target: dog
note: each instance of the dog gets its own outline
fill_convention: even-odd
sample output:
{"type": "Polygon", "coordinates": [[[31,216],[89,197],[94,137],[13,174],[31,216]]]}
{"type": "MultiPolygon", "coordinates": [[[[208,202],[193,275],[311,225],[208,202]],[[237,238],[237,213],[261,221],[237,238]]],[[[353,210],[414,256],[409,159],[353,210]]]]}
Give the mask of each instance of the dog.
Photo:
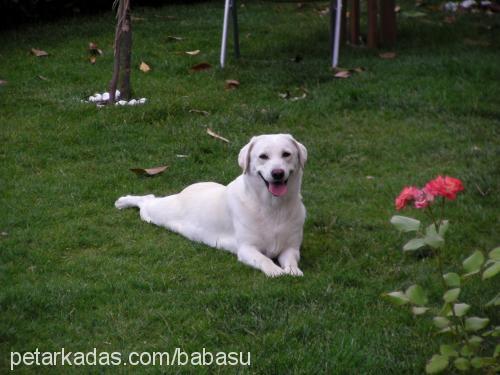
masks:
{"type": "Polygon", "coordinates": [[[212,182],[203,182],[190,185],[179,193],[164,197],[157,197],[153,195],[120,197],[114,204],[119,209],[138,206],[141,219],[180,234],[191,240],[203,243],[212,247],[226,250],[237,255],[238,260],[245,264],[260,270],[270,277],[275,277],[283,275],[304,276],[298,266],[306,211],[302,202],[301,187],[304,166],[307,159],[307,149],[289,134],[272,134],[253,137],[239,152],[238,161],[243,173],[226,186],[212,182]]]}

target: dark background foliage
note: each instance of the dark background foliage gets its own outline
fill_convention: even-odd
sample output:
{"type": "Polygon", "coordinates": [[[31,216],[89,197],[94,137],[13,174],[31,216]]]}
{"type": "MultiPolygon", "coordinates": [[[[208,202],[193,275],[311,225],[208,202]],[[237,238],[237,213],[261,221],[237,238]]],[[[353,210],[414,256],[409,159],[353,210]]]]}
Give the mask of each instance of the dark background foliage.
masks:
{"type": "MultiPolygon", "coordinates": [[[[0,0],[0,29],[7,29],[14,28],[26,23],[36,22],[40,20],[52,20],[64,16],[73,16],[83,14],[92,14],[111,9],[113,4],[114,0],[14,0],[0,0]]],[[[132,0],[132,6],[159,6],[167,4],[180,3],[186,4],[206,1],[208,0],[132,0]]]]}

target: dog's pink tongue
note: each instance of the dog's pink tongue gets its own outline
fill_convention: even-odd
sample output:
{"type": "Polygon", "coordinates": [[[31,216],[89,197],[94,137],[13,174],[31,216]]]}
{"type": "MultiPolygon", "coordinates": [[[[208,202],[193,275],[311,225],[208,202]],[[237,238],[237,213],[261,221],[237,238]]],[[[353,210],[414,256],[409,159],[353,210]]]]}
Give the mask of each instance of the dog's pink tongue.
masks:
{"type": "Polygon", "coordinates": [[[269,191],[275,196],[282,196],[287,193],[287,185],[284,183],[269,183],[269,191]]]}

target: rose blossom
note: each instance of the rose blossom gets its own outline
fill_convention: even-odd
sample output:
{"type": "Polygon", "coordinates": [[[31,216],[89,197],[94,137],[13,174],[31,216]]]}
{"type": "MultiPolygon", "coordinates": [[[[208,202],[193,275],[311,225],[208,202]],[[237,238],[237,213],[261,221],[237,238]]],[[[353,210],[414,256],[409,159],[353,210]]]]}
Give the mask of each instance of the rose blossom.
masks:
{"type": "Polygon", "coordinates": [[[424,189],[430,194],[434,196],[442,196],[448,199],[452,200],[456,199],[457,193],[464,190],[462,182],[458,179],[452,177],[446,176],[439,176],[431,181],[427,183],[424,189]]]}
{"type": "Polygon", "coordinates": [[[396,209],[399,210],[403,209],[409,202],[413,201],[420,190],[417,188],[413,186],[408,186],[410,187],[404,187],[404,188],[396,199],[395,201],[396,209]]]}
{"type": "Polygon", "coordinates": [[[414,204],[417,209],[424,208],[428,206],[434,201],[434,196],[431,194],[424,188],[424,189],[418,191],[414,197],[415,201],[414,204]]]}

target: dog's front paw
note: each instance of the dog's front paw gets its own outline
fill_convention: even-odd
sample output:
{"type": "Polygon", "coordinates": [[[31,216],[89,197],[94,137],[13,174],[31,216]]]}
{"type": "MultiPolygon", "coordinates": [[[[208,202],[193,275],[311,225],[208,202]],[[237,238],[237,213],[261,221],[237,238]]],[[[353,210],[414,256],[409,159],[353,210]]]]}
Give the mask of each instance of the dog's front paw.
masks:
{"type": "Polygon", "coordinates": [[[287,274],[294,276],[302,277],[303,276],[303,272],[296,266],[287,266],[286,268],[285,266],[284,272],[287,274]]]}
{"type": "Polygon", "coordinates": [[[267,265],[262,268],[262,270],[266,275],[268,277],[272,277],[272,278],[281,276],[285,274],[285,270],[276,265],[272,264],[273,265],[267,265]]]}

